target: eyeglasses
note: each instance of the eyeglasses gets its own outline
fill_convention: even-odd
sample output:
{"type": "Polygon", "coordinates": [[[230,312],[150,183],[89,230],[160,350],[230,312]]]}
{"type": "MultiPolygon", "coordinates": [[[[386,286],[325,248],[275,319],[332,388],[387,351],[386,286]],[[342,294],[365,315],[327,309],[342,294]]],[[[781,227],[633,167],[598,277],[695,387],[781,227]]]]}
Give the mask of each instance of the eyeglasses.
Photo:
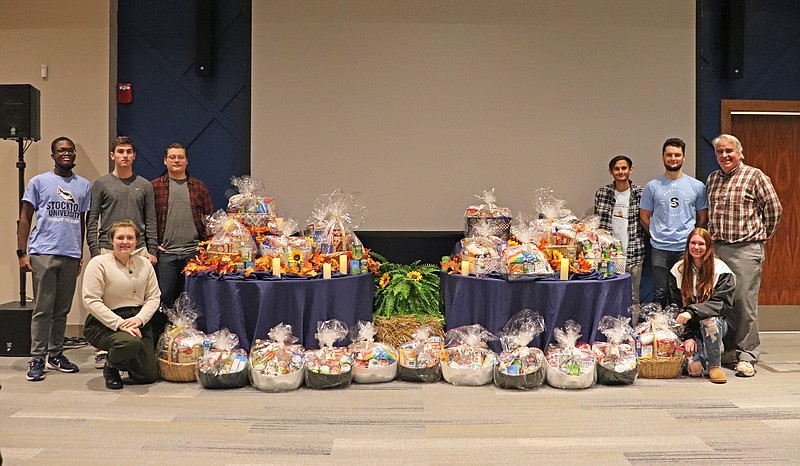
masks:
{"type": "Polygon", "coordinates": [[[182,160],[186,159],[186,157],[182,155],[169,155],[165,157],[169,160],[182,160]]]}
{"type": "Polygon", "coordinates": [[[55,151],[58,154],[74,154],[76,153],[76,149],[74,148],[60,148],[55,151]]]}

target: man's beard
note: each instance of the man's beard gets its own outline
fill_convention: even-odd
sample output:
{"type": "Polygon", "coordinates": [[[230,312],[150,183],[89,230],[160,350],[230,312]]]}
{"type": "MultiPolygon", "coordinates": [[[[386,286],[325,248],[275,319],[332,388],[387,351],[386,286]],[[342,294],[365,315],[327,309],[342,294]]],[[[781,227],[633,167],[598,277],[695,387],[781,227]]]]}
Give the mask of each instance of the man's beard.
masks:
{"type": "Polygon", "coordinates": [[[665,165],[666,170],[672,172],[676,172],[681,170],[682,166],[682,164],[677,166],[672,167],[674,166],[665,165]]]}

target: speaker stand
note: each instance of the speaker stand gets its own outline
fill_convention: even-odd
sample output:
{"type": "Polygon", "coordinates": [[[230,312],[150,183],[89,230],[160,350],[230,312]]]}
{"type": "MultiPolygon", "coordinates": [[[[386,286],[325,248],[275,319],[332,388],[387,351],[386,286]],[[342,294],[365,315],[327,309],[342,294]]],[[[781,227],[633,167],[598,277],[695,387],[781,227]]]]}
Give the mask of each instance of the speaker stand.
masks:
{"type": "MultiPolygon", "coordinates": [[[[18,194],[19,203],[18,208],[17,233],[19,230],[19,214],[21,214],[23,202],[23,198],[25,187],[25,175],[26,163],[24,159],[24,154],[25,150],[24,145],[24,138],[20,137],[16,139],[18,146],[18,161],[15,163],[19,173],[18,194]]],[[[27,289],[27,271],[23,269],[20,269],[19,274],[19,294],[20,298],[19,302],[19,306],[25,308],[27,304],[26,287],[27,289]]]]}

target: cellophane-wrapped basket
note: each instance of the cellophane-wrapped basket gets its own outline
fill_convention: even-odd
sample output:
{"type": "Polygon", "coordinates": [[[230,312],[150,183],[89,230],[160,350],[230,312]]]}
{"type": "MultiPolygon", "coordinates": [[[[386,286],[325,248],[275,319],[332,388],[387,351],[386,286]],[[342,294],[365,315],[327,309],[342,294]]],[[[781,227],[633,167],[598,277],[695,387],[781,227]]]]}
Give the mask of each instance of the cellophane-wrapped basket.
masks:
{"type": "Polygon", "coordinates": [[[533,339],[544,330],[544,320],[540,314],[529,309],[524,309],[512,317],[504,327],[500,339],[503,350],[498,356],[493,378],[496,386],[507,389],[532,389],[540,387],[546,379],[546,367],[547,363],[543,353],[539,348],[528,346],[533,339]]]}
{"type": "Polygon", "coordinates": [[[171,323],[160,336],[157,347],[157,359],[162,378],[168,381],[177,382],[190,382],[196,380],[196,368],[197,362],[204,352],[204,345],[207,339],[206,335],[195,327],[195,321],[198,315],[194,304],[184,291],[176,301],[173,309],[162,307],[162,311],[167,315],[171,323]]]}

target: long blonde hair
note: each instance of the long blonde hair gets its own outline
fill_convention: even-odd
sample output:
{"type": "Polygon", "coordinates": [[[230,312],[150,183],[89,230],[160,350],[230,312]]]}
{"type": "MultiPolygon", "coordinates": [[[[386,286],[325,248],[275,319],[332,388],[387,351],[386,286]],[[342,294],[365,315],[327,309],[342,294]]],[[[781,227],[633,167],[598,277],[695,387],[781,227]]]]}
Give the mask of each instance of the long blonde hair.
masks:
{"type": "Polygon", "coordinates": [[[709,232],[703,228],[696,228],[692,230],[688,236],[685,249],[683,256],[683,263],[679,268],[682,273],[681,288],[681,294],[683,305],[686,306],[690,304],[704,302],[710,299],[713,292],[714,280],[714,261],[715,255],[712,238],[709,232]],[[706,250],[699,268],[695,269],[693,258],[690,253],[690,244],[692,236],[698,236],[702,237],[706,244],[706,250]],[[697,270],[697,281],[695,290],[695,270],[697,270]]]}

